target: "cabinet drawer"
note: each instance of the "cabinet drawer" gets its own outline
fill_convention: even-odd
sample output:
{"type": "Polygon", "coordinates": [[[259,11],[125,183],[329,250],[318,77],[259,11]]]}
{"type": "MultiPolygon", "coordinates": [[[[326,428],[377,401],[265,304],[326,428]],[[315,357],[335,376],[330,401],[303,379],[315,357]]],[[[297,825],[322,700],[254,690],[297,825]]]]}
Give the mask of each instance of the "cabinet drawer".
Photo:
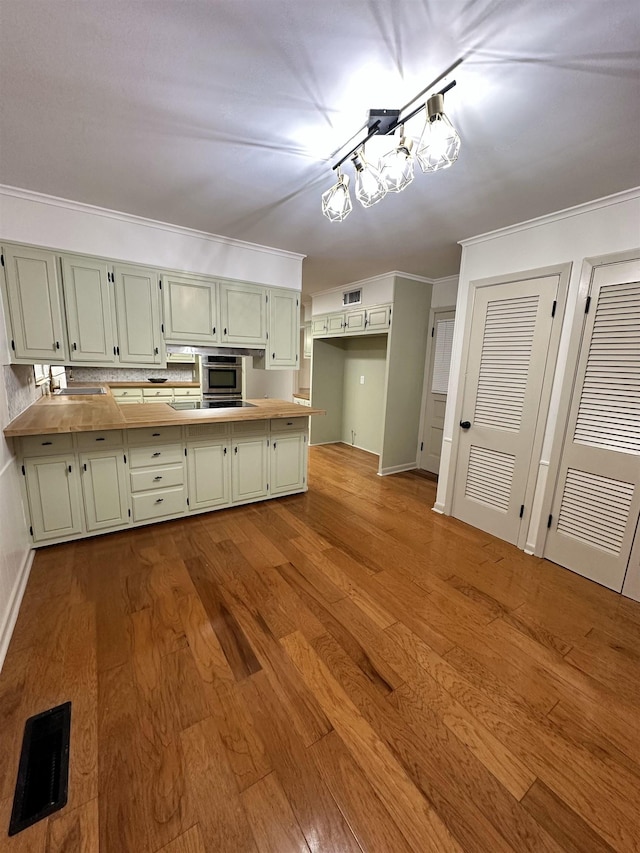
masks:
{"type": "Polygon", "coordinates": [[[191,396],[187,396],[180,394],[174,394],[174,402],[178,403],[183,402],[189,402],[193,403],[201,399],[201,397],[193,395],[191,396]]]}
{"type": "Polygon", "coordinates": [[[174,393],[172,387],[164,387],[160,388],[156,387],[150,388],[142,388],[142,394],[145,400],[145,401],[150,398],[158,398],[163,399],[167,398],[171,399],[174,393]]]}
{"type": "Polygon", "coordinates": [[[173,426],[169,427],[147,427],[128,431],[128,439],[129,445],[156,444],[171,441],[173,442],[181,440],[181,426],[173,426]]]}
{"type": "Polygon", "coordinates": [[[142,389],[138,388],[112,388],[111,391],[112,395],[118,403],[125,402],[142,402],[142,389]]]}
{"type": "Polygon", "coordinates": [[[186,504],[186,490],[184,485],[174,488],[139,494],[132,495],[133,522],[137,522],[180,514],[185,512],[186,504]]]}
{"type": "Polygon", "coordinates": [[[306,430],[308,426],[308,417],[304,416],[305,417],[291,417],[271,420],[271,432],[278,432],[299,430],[298,431],[306,430]]]}
{"type": "Polygon", "coordinates": [[[256,433],[266,433],[268,429],[268,420],[250,420],[246,421],[232,422],[231,426],[233,435],[240,435],[256,433]]]}
{"type": "Polygon", "coordinates": [[[182,465],[175,465],[173,466],[161,467],[130,471],[131,492],[138,492],[168,488],[169,487],[180,486],[184,484],[184,470],[182,465]]]}
{"type": "Polygon", "coordinates": [[[229,423],[212,423],[210,424],[195,424],[186,427],[186,431],[187,439],[200,439],[212,437],[226,437],[229,433],[229,423]]]}
{"type": "Polygon", "coordinates": [[[122,431],[118,430],[112,430],[101,432],[94,432],[78,433],[77,440],[78,449],[83,451],[88,450],[95,450],[110,449],[119,446],[123,444],[123,438],[122,431]]]}
{"type": "Polygon", "coordinates": [[[31,436],[26,436],[21,438],[22,452],[24,456],[46,455],[51,454],[66,453],[73,450],[73,443],[71,434],[66,433],[64,434],[58,434],[31,436]]]}
{"type": "Polygon", "coordinates": [[[176,387],[172,388],[175,399],[185,397],[200,399],[201,395],[201,391],[200,387],[176,387]]]}
{"type": "Polygon", "coordinates": [[[129,455],[130,469],[153,466],[161,466],[182,463],[184,456],[183,445],[171,444],[169,445],[152,445],[141,447],[134,447],[130,449],[129,455]]]}

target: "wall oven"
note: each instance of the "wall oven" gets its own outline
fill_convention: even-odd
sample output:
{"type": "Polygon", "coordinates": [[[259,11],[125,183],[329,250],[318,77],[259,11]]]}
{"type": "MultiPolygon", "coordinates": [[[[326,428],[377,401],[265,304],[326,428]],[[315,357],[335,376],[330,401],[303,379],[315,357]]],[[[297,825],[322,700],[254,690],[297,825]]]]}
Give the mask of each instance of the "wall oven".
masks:
{"type": "Polygon", "coordinates": [[[242,358],[237,356],[215,356],[201,356],[201,382],[202,392],[205,398],[217,398],[238,399],[242,398],[242,358]]]}

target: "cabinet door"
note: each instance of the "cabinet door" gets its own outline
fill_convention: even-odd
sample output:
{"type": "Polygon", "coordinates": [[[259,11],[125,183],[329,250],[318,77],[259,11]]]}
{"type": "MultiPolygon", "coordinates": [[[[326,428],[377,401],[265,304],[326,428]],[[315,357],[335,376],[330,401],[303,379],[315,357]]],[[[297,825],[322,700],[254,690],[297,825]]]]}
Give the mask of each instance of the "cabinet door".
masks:
{"type": "Polygon", "coordinates": [[[327,334],[327,316],[319,316],[313,318],[311,323],[312,331],[312,336],[316,337],[323,336],[327,334]]]}
{"type": "Polygon", "coordinates": [[[66,361],[62,301],[57,272],[56,258],[53,253],[36,249],[5,245],[3,249],[5,265],[8,304],[12,330],[11,347],[16,359],[48,363],[60,363],[66,361]]]}
{"type": "Polygon", "coordinates": [[[219,342],[219,332],[217,294],[217,282],[205,278],[176,275],[162,275],[162,284],[164,315],[164,337],[167,342],[181,343],[187,345],[197,343],[213,344],[219,342]]]}
{"type": "Polygon", "coordinates": [[[305,477],[306,436],[302,432],[289,435],[279,435],[273,438],[272,443],[270,482],[270,491],[272,495],[294,492],[298,492],[304,489],[305,477]]]}
{"type": "Polygon", "coordinates": [[[348,312],[345,325],[345,331],[352,333],[360,332],[365,330],[365,309],[361,309],[348,312]]]}
{"type": "Polygon", "coordinates": [[[312,334],[312,323],[307,321],[304,325],[304,335],[303,354],[304,358],[311,358],[312,352],[313,335],[312,334]]]}
{"type": "Polygon", "coordinates": [[[104,261],[76,256],[62,256],[63,284],[66,310],[69,346],[69,358],[71,362],[87,362],[112,364],[117,361],[112,304],[112,294],[109,284],[110,273],[108,264],[104,261]]]}
{"type": "Polygon", "coordinates": [[[215,442],[217,443],[190,444],[188,448],[187,461],[189,501],[191,511],[198,509],[227,505],[230,500],[230,483],[229,446],[227,442],[215,442]]]}
{"type": "Polygon", "coordinates": [[[236,284],[221,282],[219,286],[222,328],[221,343],[255,346],[265,346],[267,341],[266,333],[267,317],[266,311],[267,305],[265,288],[254,285],[236,284]]]}
{"type": "Polygon", "coordinates": [[[390,327],[391,319],[391,306],[389,305],[367,309],[365,324],[368,331],[382,330],[386,330],[390,327]]]}
{"type": "Polygon", "coordinates": [[[142,268],[121,266],[114,267],[116,294],[116,306],[120,363],[129,364],[162,364],[159,289],[159,280],[156,272],[142,268]]]}
{"type": "Polygon", "coordinates": [[[268,490],[268,452],[266,436],[254,437],[234,441],[232,459],[232,499],[234,503],[242,502],[267,496],[268,490]]]}
{"type": "Polygon", "coordinates": [[[100,451],[81,455],[80,462],[82,486],[87,531],[106,529],[126,526],[129,522],[129,514],[124,457],[122,448],[100,451]]]}
{"type": "Polygon", "coordinates": [[[270,290],[268,295],[269,321],[269,329],[266,365],[268,369],[281,368],[295,368],[299,366],[299,295],[296,291],[280,290],[270,290]]]}
{"type": "Polygon", "coordinates": [[[38,542],[72,536],[82,532],[78,476],[74,455],[58,456],[25,459],[26,487],[34,541],[38,542]]]}
{"type": "Polygon", "coordinates": [[[340,335],[344,334],[344,330],[346,315],[343,312],[327,315],[327,335],[340,335]]]}

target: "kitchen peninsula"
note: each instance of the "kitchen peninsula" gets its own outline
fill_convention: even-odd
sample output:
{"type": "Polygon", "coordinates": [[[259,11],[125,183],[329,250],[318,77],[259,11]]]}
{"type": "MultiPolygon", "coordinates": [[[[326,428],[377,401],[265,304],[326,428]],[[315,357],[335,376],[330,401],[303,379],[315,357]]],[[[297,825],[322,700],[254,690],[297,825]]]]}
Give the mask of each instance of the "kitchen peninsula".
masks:
{"type": "Polygon", "coordinates": [[[102,388],[104,393],[73,397],[45,397],[32,405],[3,429],[6,437],[14,439],[23,477],[23,499],[35,547],[202,512],[307,491],[308,417],[325,413],[320,409],[308,408],[302,417],[298,405],[278,400],[249,400],[249,406],[236,409],[175,410],[165,402],[119,405],[107,385],[102,388]]]}

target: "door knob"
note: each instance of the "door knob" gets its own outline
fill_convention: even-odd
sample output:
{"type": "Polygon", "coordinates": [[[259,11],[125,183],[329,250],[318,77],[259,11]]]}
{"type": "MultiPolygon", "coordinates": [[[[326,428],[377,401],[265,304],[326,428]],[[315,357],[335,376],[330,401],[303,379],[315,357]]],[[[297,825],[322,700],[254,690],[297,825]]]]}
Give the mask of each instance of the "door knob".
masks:
{"type": "Polygon", "coordinates": [[[471,422],[469,421],[460,421],[460,427],[465,430],[468,430],[471,426],[471,422]]]}

